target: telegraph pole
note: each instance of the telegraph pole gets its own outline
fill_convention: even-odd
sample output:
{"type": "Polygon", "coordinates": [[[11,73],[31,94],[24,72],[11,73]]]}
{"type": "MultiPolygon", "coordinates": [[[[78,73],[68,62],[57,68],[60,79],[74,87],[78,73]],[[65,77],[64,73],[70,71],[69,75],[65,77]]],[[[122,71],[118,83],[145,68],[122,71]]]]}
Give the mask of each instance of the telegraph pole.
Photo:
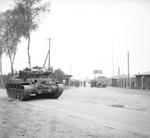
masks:
{"type": "Polygon", "coordinates": [[[45,61],[43,65],[43,68],[45,68],[45,65],[47,61],[48,60],[48,70],[50,70],[50,38],[49,39],[49,49],[47,53],[47,55],[45,61]],[[49,58],[49,59],[48,59],[48,58],[49,58]]]}
{"type": "Polygon", "coordinates": [[[112,45],[112,76],[114,76],[114,47],[112,45]]]}
{"type": "Polygon", "coordinates": [[[70,65],[70,76],[71,74],[72,68],[70,63],[70,65]]]}
{"type": "Polygon", "coordinates": [[[49,40],[49,64],[48,68],[50,71],[50,37],[49,40]]]}
{"type": "Polygon", "coordinates": [[[129,69],[129,52],[127,53],[127,57],[128,69],[128,78],[130,76],[129,69]]]}
{"type": "Polygon", "coordinates": [[[120,67],[118,67],[118,76],[120,76],[120,67]]]}
{"type": "Polygon", "coordinates": [[[127,64],[128,68],[127,66],[128,76],[128,89],[129,87],[129,83],[130,85],[129,79],[130,75],[129,70],[129,50],[127,53],[127,64]]]}

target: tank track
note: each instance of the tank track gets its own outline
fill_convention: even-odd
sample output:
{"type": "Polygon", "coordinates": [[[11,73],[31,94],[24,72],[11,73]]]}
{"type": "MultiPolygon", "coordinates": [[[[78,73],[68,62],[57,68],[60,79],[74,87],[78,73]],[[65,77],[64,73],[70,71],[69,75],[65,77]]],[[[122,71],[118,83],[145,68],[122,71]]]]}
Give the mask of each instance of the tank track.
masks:
{"type": "MultiPolygon", "coordinates": [[[[6,87],[7,94],[9,98],[17,99],[21,101],[24,101],[29,100],[30,96],[30,95],[27,91],[23,90],[25,89],[23,85],[13,84],[9,84],[11,83],[7,84],[6,84],[5,88],[6,87]]],[[[56,99],[60,97],[64,90],[64,86],[61,84],[57,84],[57,90],[53,93],[48,94],[36,95],[39,96],[45,96],[51,99],[56,99]]]]}
{"type": "Polygon", "coordinates": [[[24,91],[24,87],[20,85],[11,84],[7,84],[6,87],[6,89],[8,97],[15,99],[17,99],[21,101],[24,101],[29,99],[30,97],[30,95],[26,92],[24,91]]]}
{"type": "Polygon", "coordinates": [[[48,97],[52,99],[56,99],[60,97],[64,90],[64,86],[61,84],[57,84],[57,91],[54,93],[48,94],[48,97]]]}

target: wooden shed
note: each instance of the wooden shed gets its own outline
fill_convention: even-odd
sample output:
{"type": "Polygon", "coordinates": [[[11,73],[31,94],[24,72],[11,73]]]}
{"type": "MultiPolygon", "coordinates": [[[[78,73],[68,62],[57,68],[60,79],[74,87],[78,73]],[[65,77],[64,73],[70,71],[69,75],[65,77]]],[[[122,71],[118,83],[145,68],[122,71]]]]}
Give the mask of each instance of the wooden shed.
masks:
{"type": "Polygon", "coordinates": [[[140,73],[134,76],[136,76],[136,88],[139,89],[150,89],[150,70],[149,72],[141,73],[140,75],[140,73]]]}

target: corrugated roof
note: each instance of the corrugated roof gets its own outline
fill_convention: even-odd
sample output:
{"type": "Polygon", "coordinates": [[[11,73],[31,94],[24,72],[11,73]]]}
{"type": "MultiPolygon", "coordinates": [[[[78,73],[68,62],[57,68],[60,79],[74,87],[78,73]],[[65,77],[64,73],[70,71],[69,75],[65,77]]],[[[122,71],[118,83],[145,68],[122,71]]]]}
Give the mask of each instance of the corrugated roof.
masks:
{"type": "Polygon", "coordinates": [[[141,76],[146,75],[150,75],[150,71],[142,73],[141,73],[134,75],[137,76],[141,76]]]}
{"type": "Polygon", "coordinates": [[[64,77],[71,77],[73,76],[65,73],[64,72],[64,77]]]}

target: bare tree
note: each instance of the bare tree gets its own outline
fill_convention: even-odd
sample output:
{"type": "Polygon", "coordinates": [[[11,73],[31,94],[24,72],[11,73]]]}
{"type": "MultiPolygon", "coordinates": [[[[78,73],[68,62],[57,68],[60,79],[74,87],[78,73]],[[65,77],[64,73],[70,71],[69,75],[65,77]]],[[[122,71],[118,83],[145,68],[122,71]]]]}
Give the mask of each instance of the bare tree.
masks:
{"type": "Polygon", "coordinates": [[[11,67],[11,71],[12,75],[14,74],[14,70],[13,67],[15,59],[17,48],[17,46],[20,40],[21,36],[21,35],[17,29],[18,21],[15,15],[15,14],[14,10],[7,10],[7,11],[0,14],[1,15],[0,18],[1,23],[0,24],[0,32],[1,30],[0,37],[0,41],[1,49],[4,49],[10,60],[11,67]]]}
{"type": "Polygon", "coordinates": [[[17,12],[18,14],[19,20],[21,24],[21,25],[19,29],[24,37],[25,37],[25,40],[26,38],[28,42],[27,51],[28,59],[28,63],[29,67],[31,67],[31,63],[30,48],[31,36],[31,32],[37,29],[38,28],[39,20],[39,15],[42,15],[40,14],[46,11],[48,11],[48,9],[46,5],[47,4],[41,4],[41,0],[16,0],[15,4],[16,6],[15,5],[15,10],[19,12],[17,12]]]}
{"type": "MultiPolygon", "coordinates": [[[[1,42],[1,41],[0,42],[0,79],[1,83],[0,81],[1,85],[3,85],[3,81],[2,68],[2,60],[3,48],[1,42]]],[[[0,20],[0,40],[1,40],[1,35],[2,30],[1,25],[1,17],[0,20]]],[[[2,15],[2,13],[0,13],[0,18],[2,15]]]]}
{"type": "Polygon", "coordinates": [[[2,52],[3,50],[1,46],[0,47],[0,85],[2,86],[3,85],[3,81],[2,68],[2,52]]]}

